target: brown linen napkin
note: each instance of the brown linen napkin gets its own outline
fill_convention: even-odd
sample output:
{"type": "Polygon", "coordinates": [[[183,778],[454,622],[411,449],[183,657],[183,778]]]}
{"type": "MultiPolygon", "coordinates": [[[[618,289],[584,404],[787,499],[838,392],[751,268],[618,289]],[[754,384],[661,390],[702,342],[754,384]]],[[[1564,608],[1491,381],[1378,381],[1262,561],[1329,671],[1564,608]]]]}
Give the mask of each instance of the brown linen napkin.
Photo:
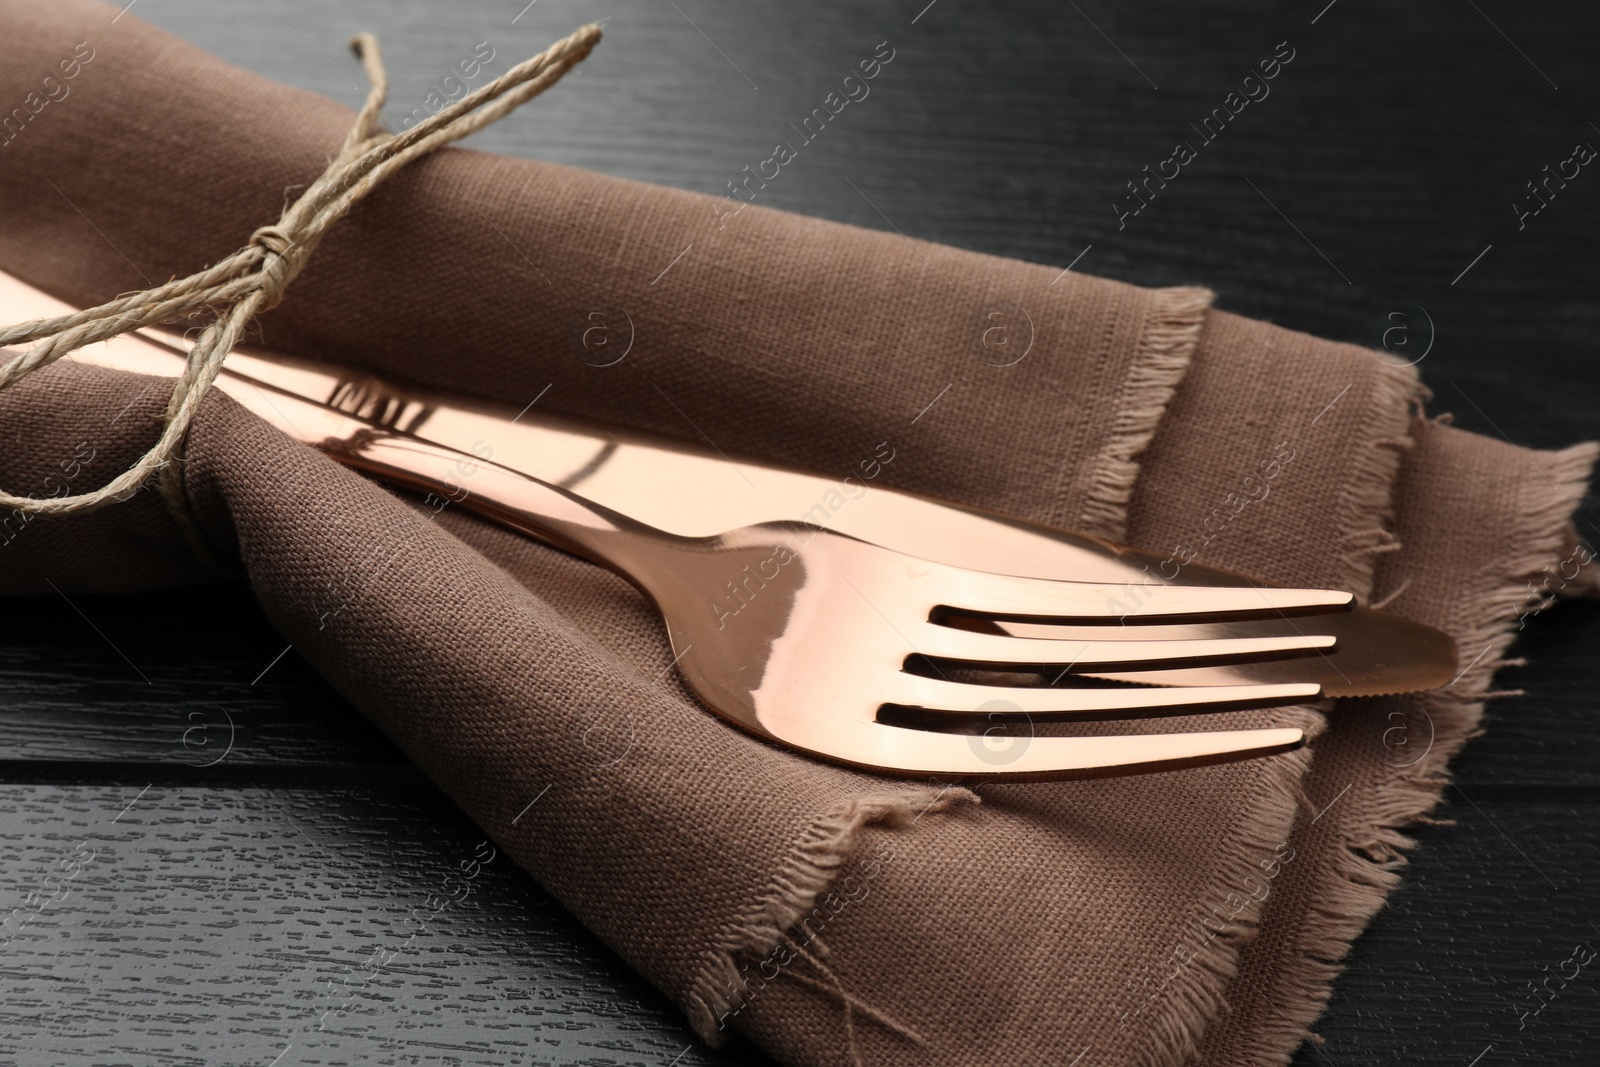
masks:
{"type": "MultiPolygon", "coordinates": [[[[722,227],[712,199],[533,162],[451,149],[397,177],[341,223],[263,329],[272,346],[511,400],[606,419],[845,475],[887,438],[897,450],[883,482],[1288,581],[1394,596],[1396,610],[1450,630],[1477,663],[1448,691],[1337,706],[1312,751],[1225,767],[1102,782],[950,789],[847,772],[751,742],[698,709],[675,682],[660,625],[633,590],[607,573],[448,509],[434,519],[265,427],[221,396],[209,399],[187,445],[186,485],[209,540],[240,567],[284,635],[576,914],[681,1005],[708,1041],[740,1030],[789,1063],[1180,1063],[1202,1050],[1216,1062],[1283,1062],[1319,1012],[1340,957],[1393,883],[1405,824],[1436,802],[1443,763],[1470,733],[1530,575],[1564,557],[1563,530],[1595,450],[1531,454],[1414,418],[1415,375],[1375,354],[1208,310],[1204,291],[1140,289],[1056,271],[750,207],[722,227]],[[636,343],[622,362],[598,367],[581,342],[591,311],[625,309],[636,343]],[[1032,352],[1010,366],[983,342],[992,311],[1018,308],[1035,324],[1032,352]],[[1408,767],[1384,741],[1396,715],[1435,732],[1428,754],[1408,767]]],[[[344,107],[228,67],[114,8],[81,0],[30,0],[5,9],[0,99],[26,99],[35,69],[89,44],[66,100],[46,104],[0,151],[0,266],[78,304],[190,271],[229,252],[278,210],[284,189],[318,173],[351,121],[344,107]]],[[[11,437],[0,461],[0,486],[37,492],[85,440],[97,451],[74,491],[102,482],[151,442],[163,391],[144,380],[65,365],[0,395],[11,437]]],[[[0,553],[0,591],[155,589],[204,577],[154,494],[90,516],[20,524],[0,553]]],[[[1225,716],[1230,726],[1290,722],[1321,731],[1323,716],[1301,709],[1225,716]]]]}

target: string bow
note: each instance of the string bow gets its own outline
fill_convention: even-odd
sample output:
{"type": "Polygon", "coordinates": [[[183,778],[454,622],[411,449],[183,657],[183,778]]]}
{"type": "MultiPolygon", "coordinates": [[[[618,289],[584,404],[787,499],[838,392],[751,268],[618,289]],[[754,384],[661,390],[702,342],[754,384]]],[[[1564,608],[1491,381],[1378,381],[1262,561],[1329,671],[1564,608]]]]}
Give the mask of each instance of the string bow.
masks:
{"type": "Polygon", "coordinates": [[[275,223],[258,229],[241,250],[200,272],[146,290],[128,293],[97,307],[54,318],[30,321],[0,331],[0,347],[32,343],[32,347],[0,367],[0,390],[80,348],[140,328],[184,319],[207,307],[219,312],[188,351],[185,369],[174,385],[159,441],[134,464],[99,490],[47,499],[0,494],[0,506],[40,516],[89,510],[127,498],[159,471],[160,491],[175,515],[187,516],[181,476],[175,461],[191,421],[229,354],[254,316],[277,305],[287,287],[303,269],[329,228],[390,175],[409,163],[489,125],[547,89],[590,53],[601,37],[601,27],[591,23],[401,133],[391,135],[378,124],[389,86],[377,39],[363,32],[350,42],[371,83],[369,94],[337,157],[275,223]]]}

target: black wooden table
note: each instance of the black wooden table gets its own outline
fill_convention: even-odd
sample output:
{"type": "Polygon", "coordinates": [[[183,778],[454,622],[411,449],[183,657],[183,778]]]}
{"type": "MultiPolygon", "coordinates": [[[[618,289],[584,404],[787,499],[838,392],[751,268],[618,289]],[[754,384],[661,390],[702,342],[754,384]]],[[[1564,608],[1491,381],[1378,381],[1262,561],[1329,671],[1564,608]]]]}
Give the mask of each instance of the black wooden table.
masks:
{"type": "MultiPolygon", "coordinates": [[[[476,138],[475,145],[713,193],[761,160],[857,60],[888,40],[896,57],[860,102],[760,194],[773,206],[1152,285],[1207,284],[1226,309],[1416,357],[1436,403],[1468,428],[1540,447],[1600,436],[1596,235],[1600,230],[1600,174],[1588,168],[1535,215],[1526,185],[1600,135],[1593,52],[1600,17],[1590,4],[1343,0],[1269,4],[911,0],[873,5],[539,0],[137,0],[134,12],[246,67],[356,104],[363,79],[342,45],[359,28],[380,33],[395,81],[391,121],[419,106],[459,59],[492,48],[497,72],[592,17],[609,16],[606,43],[557,92],[476,138]],[[1157,167],[1258,63],[1291,53],[1278,78],[1137,214],[1126,183],[1157,167]]],[[[486,862],[470,897],[420,924],[408,917],[461,860],[489,854],[480,833],[284,645],[241,590],[174,596],[5,602],[0,626],[0,911],[17,908],[0,952],[0,1062],[32,1064],[752,1064],[766,1061],[748,1046],[713,1055],[695,1043],[673,1009],[501,856],[486,862]]],[[[1555,979],[1579,942],[1600,946],[1600,731],[1594,714],[1600,606],[1571,603],[1532,618],[1520,649],[1532,663],[1503,680],[1528,692],[1492,704],[1486,735],[1459,759],[1440,827],[1424,827],[1404,885],[1357,946],[1320,1032],[1296,1063],[1589,1064],[1600,1062],[1600,973],[1555,979]]],[[[1600,540],[1592,505],[1579,528],[1600,540]]]]}

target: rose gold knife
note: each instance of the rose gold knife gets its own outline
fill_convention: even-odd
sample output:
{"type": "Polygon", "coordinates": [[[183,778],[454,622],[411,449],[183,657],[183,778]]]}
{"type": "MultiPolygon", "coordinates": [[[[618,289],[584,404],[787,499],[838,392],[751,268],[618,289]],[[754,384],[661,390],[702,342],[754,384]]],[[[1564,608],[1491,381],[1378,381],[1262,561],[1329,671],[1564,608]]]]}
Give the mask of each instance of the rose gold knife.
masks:
{"type": "MultiPolygon", "coordinates": [[[[1174,583],[1159,578],[1162,556],[874,484],[896,453],[887,440],[843,477],[831,478],[754,457],[730,456],[629,428],[568,418],[388,380],[353,368],[256,349],[240,349],[230,356],[216,385],[253,412],[299,439],[308,439],[295,420],[316,422],[315,408],[330,408],[350,417],[467,453],[550,483],[659,530],[694,538],[773,520],[799,520],[935,562],[996,573],[1117,586],[1115,600],[1133,617],[1153,585],[1266,586],[1234,574],[1189,563],[1174,583]]],[[[1336,649],[1295,658],[1094,675],[1122,681],[1177,686],[1318,682],[1327,696],[1374,695],[1436,688],[1452,680],[1458,659],[1454,641],[1443,633],[1388,613],[1358,607],[1316,619],[1316,632],[1337,638],[1336,649]]],[[[71,359],[112,369],[175,377],[182,350],[173,336],[151,331],[79,350],[71,359]]],[[[1140,638],[1173,640],[1305,636],[1295,618],[1279,617],[1138,626],[1140,638]]],[[[70,307],[0,272],[0,316],[11,322],[62,314],[70,307]]],[[[1033,639],[1057,636],[1050,624],[987,620],[969,626],[1033,639]]],[[[1073,627],[1074,638],[1116,640],[1128,630],[1115,622],[1095,628],[1073,627]]]]}

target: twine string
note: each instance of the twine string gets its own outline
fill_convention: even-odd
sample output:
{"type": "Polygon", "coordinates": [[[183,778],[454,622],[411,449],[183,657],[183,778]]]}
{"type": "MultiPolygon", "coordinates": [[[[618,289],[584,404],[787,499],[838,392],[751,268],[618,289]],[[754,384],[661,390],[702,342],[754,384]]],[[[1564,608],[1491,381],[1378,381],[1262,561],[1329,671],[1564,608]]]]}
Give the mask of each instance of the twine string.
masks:
{"type": "Polygon", "coordinates": [[[340,150],[321,175],[272,224],[259,228],[241,250],[190,276],[120,296],[97,307],[0,329],[0,347],[27,344],[33,346],[0,366],[0,390],[80,348],[140,328],[186,318],[208,307],[220,311],[191,347],[168,403],[159,440],[135,463],[98,490],[76,495],[39,499],[0,492],[0,506],[39,516],[91,510],[130,497],[155,474],[168,505],[179,516],[188,514],[178,459],[186,432],[224,362],[254,316],[277,305],[332,226],[385,179],[409,163],[493,123],[549,88],[590,52],[601,37],[600,26],[591,23],[397,135],[383,130],[378,122],[388,94],[388,79],[376,37],[363,32],[350,42],[370,81],[370,91],[340,150]]]}

